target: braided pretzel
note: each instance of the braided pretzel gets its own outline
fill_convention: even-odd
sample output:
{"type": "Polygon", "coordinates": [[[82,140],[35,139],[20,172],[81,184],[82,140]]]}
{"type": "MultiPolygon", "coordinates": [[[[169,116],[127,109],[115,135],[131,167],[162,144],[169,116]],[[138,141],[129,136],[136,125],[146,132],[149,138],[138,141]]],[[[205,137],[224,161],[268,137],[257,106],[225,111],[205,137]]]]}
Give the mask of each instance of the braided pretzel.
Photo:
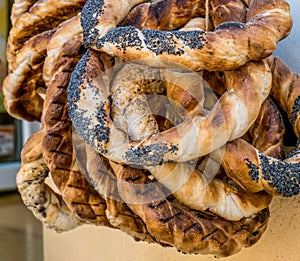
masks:
{"type": "Polygon", "coordinates": [[[42,73],[44,58],[46,54],[46,47],[53,34],[56,32],[54,30],[46,31],[29,39],[19,51],[18,55],[16,58],[15,62],[10,65],[11,71],[3,81],[3,93],[5,97],[5,107],[9,114],[16,118],[32,121],[36,120],[39,121],[41,116],[43,104],[42,96],[45,92],[45,85],[42,78],[42,73]]]}
{"type": "Polygon", "coordinates": [[[264,1],[252,1],[248,10],[246,23],[225,23],[217,28],[212,32],[197,31],[181,32],[160,31],[143,29],[139,30],[133,27],[121,27],[111,30],[104,36],[96,40],[98,32],[101,36],[101,30],[95,30],[91,32],[89,25],[93,23],[83,21],[95,21],[94,12],[90,11],[83,12],[91,7],[89,0],[83,9],[82,16],[82,24],[86,37],[84,38],[87,45],[97,50],[102,51],[115,56],[119,56],[126,60],[143,59],[149,58],[153,64],[159,64],[161,60],[167,60],[171,62],[182,64],[194,70],[206,69],[211,70],[229,70],[241,66],[250,60],[259,60],[268,56],[276,49],[276,43],[288,35],[292,26],[292,19],[289,10],[289,5],[283,0],[268,0],[264,1]]]}
{"type": "MultiPolygon", "coordinates": [[[[235,154],[229,154],[223,159],[229,170],[228,175],[238,181],[238,183],[248,191],[254,192],[264,190],[273,195],[281,195],[287,197],[299,194],[300,190],[299,161],[299,151],[298,146],[291,152],[285,160],[280,160],[269,157],[265,155],[245,141],[236,141],[226,145],[231,150],[235,150],[235,154]],[[239,172],[232,169],[239,165],[239,172]]],[[[298,102],[300,95],[300,79],[299,74],[292,73],[286,65],[278,58],[270,58],[269,62],[271,65],[273,76],[273,84],[272,93],[282,106],[286,110],[293,125],[295,133],[299,138],[299,109],[298,102]]]]}
{"type": "Polygon", "coordinates": [[[145,223],[149,232],[161,243],[174,246],[180,251],[187,253],[191,253],[212,254],[219,257],[232,255],[237,252],[243,247],[248,247],[256,242],[260,237],[266,227],[267,215],[267,210],[262,211],[257,215],[251,218],[245,218],[239,221],[234,222],[225,220],[216,216],[210,216],[204,213],[190,210],[171,200],[164,197],[164,194],[158,186],[151,190],[143,189],[147,186],[134,186],[133,184],[140,185],[151,182],[147,177],[143,170],[130,168],[117,164],[111,163],[117,178],[119,193],[123,199],[134,212],[140,216],[145,223]],[[132,184],[127,186],[130,179],[132,184]]]}
{"type": "Polygon", "coordinates": [[[71,212],[66,205],[60,196],[55,193],[50,187],[45,184],[45,180],[48,175],[49,170],[44,162],[41,151],[41,142],[43,133],[43,129],[30,137],[24,146],[21,157],[22,159],[21,167],[16,177],[17,186],[24,203],[32,212],[36,218],[40,220],[50,228],[55,229],[57,232],[70,230],[82,224],[81,222],[77,217],[73,216],[71,212]]]}
{"type": "Polygon", "coordinates": [[[17,19],[23,14],[29,10],[32,5],[37,1],[34,0],[15,0],[12,5],[10,18],[12,25],[14,25],[17,19]]]}
{"type": "MultiPolygon", "coordinates": [[[[47,85],[48,86],[45,101],[42,121],[46,130],[43,139],[43,151],[44,159],[51,172],[52,179],[62,194],[64,200],[73,211],[80,217],[82,221],[97,224],[102,221],[103,209],[98,209],[99,204],[96,203],[101,200],[92,189],[79,171],[75,162],[72,144],[72,127],[67,112],[66,87],[72,70],[81,54],[82,36],[82,32],[79,21],[79,15],[61,24],[52,38],[47,47],[47,56],[45,60],[44,72],[47,71],[47,76],[50,80],[47,85]]],[[[132,235],[139,240],[153,241],[143,226],[143,222],[129,210],[127,206],[119,201],[110,198],[106,198],[106,208],[105,212],[110,224],[132,235]]],[[[112,193],[117,194],[115,187],[110,186],[109,182],[109,178],[104,178],[99,186],[107,186],[107,189],[111,188],[112,193]]],[[[111,66],[112,61],[106,59],[102,64],[108,68],[111,66]]],[[[92,165],[95,169],[91,173],[99,172],[94,167],[99,167],[95,160],[92,165]]],[[[88,160],[94,160],[90,157],[88,160]]]]}
{"type": "MultiPolygon", "coordinates": [[[[49,0],[45,1],[43,0],[39,0],[32,5],[29,10],[20,16],[16,21],[10,31],[7,44],[7,61],[12,64],[18,51],[27,40],[34,35],[55,28],[59,24],[64,21],[78,14],[81,10],[86,0],[69,0],[57,1],[49,0]]],[[[9,72],[11,69],[9,66],[9,72]]]]}

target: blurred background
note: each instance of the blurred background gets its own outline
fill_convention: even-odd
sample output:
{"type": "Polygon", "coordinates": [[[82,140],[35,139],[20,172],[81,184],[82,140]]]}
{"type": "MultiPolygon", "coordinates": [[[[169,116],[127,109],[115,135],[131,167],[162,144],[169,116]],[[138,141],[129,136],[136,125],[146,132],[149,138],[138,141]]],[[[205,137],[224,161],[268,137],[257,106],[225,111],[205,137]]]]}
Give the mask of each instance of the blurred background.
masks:
{"type": "MultiPolygon", "coordinates": [[[[42,224],[34,218],[32,214],[24,205],[16,189],[15,181],[15,177],[20,165],[20,153],[23,143],[32,132],[34,132],[38,124],[31,124],[14,119],[7,114],[3,105],[3,96],[0,92],[0,261],[39,261],[43,260],[43,245],[42,224]]],[[[7,72],[5,54],[7,34],[10,26],[9,15],[9,11],[13,1],[7,0],[0,0],[0,86],[7,72]]]]}

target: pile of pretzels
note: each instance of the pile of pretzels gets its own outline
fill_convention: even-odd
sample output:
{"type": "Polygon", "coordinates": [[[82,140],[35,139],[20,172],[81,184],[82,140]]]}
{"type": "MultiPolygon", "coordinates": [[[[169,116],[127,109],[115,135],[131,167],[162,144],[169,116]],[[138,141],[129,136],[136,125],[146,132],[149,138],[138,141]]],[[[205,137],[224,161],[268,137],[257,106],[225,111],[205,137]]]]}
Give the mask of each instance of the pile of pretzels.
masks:
{"type": "Polygon", "coordinates": [[[300,134],[300,76],[289,69],[280,58],[272,56],[278,42],[288,36],[293,25],[289,5],[285,0],[158,0],[154,1],[136,0],[43,0],[35,1],[15,0],[11,12],[12,25],[7,46],[8,74],[3,83],[6,110],[12,117],[28,121],[39,121],[41,128],[26,141],[21,156],[22,161],[17,177],[17,186],[25,204],[46,226],[59,232],[67,231],[84,224],[108,227],[121,230],[136,240],[175,248],[182,253],[195,254],[208,254],[220,257],[233,255],[245,247],[250,247],[260,239],[266,229],[270,213],[268,209],[273,196],[291,197],[300,193],[299,141],[292,151],[286,152],[284,141],[285,128],[292,128],[297,138],[300,134]]]}

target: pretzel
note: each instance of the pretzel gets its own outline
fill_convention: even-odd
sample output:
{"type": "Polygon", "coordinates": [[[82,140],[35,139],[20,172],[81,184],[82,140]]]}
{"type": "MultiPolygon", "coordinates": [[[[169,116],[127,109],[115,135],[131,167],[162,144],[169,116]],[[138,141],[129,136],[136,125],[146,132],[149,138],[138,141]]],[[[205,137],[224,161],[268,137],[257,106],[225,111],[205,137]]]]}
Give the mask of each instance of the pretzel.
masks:
{"type": "Polygon", "coordinates": [[[259,239],[266,228],[268,211],[264,210],[255,216],[234,222],[225,220],[216,216],[211,216],[205,213],[191,210],[170,199],[164,197],[164,194],[159,187],[154,185],[155,189],[147,190],[148,187],[142,185],[151,182],[141,169],[136,169],[128,168],[119,164],[111,164],[117,177],[118,187],[120,195],[127,204],[134,212],[140,216],[145,223],[149,232],[161,243],[171,245],[177,248],[177,250],[186,253],[191,253],[212,254],[218,257],[222,257],[231,255],[239,251],[243,247],[248,247],[255,243],[259,239]],[[128,186],[128,182],[133,183],[128,186]]]}
{"type": "MultiPolygon", "coordinates": [[[[46,69],[50,81],[46,81],[48,86],[44,105],[42,121],[46,130],[43,137],[43,153],[44,159],[51,172],[51,177],[61,193],[64,200],[72,211],[78,215],[83,222],[91,223],[95,225],[102,224],[103,209],[98,209],[99,204],[97,202],[103,199],[87,182],[78,166],[73,152],[72,131],[72,126],[68,116],[67,109],[66,89],[71,72],[77,61],[81,55],[82,36],[82,32],[79,21],[79,15],[61,24],[51,39],[47,47],[47,55],[44,66],[44,78],[46,69]]],[[[138,240],[145,240],[149,242],[153,241],[143,226],[143,222],[133,213],[130,211],[126,205],[118,200],[110,198],[105,198],[106,202],[106,206],[105,213],[110,223],[114,227],[119,228],[128,233],[138,240]]],[[[116,188],[110,185],[108,181],[104,179],[104,184],[99,185],[110,187],[112,192],[117,196],[116,188]]],[[[108,58],[102,63],[108,68],[111,66],[113,61],[108,58]]],[[[94,161],[93,167],[100,167],[94,161]]],[[[98,172],[99,170],[94,168],[93,172],[98,172]]],[[[109,173],[105,176],[109,177],[109,173]]]]}
{"type": "MultiPolygon", "coordinates": [[[[288,35],[292,26],[292,19],[289,10],[289,4],[283,0],[252,1],[247,12],[247,23],[231,22],[225,23],[216,28],[213,32],[195,31],[185,32],[148,30],[144,29],[140,30],[133,27],[121,27],[110,30],[104,37],[103,33],[110,29],[114,22],[109,24],[106,20],[97,21],[95,14],[91,9],[91,0],[86,3],[82,13],[82,24],[85,36],[84,40],[86,45],[97,50],[105,52],[110,55],[119,56],[126,60],[145,59],[151,59],[152,64],[160,64],[162,60],[166,60],[184,65],[194,70],[206,69],[209,70],[227,70],[234,69],[241,66],[251,60],[260,60],[268,56],[273,53],[276,47],[276,43],[288,35]],[[97,26],[98,30],[91,30],[90,25],[97,26]]],[[[100,6],[96,12],[100,13],[104,15],[100,6]]],[[[124,13],[128,10],[124,8],[124,13]]]]}
{"type": "MultiPolygon", "coordinates": [[[[64,21],[78,14],[81,10],[86,0],[65,0],[61,1],[45,0],[39,0],[32,5],[29,10],[20,16],[14,24],[9,33],[7,45],[7,59],[10,65],[14,62],[16,54],[17,54],[19,49],[22,47],[23,43],[31,37],[37,34],[55,28],[59,24],[64,21]]],[[[9,66],[9,71],[11,70],[9,66]]]]}
{"type": "Polygon", "coordinates": [[[30,209],[37,219],[43,222],[46,226],[59,232],[66,231],[73,229],[81,224],[81,220],[74,216],[69,209],[60,196],[53,191],[45,182],[45,180],[48,175],[49,171],[43,159],[41,147],[41,142],[43,133],[43,129],[30,137],[24,146],[21,156],[22,161],[20,170],[17,174],[16,183],[24,204],[30,209]]]}
{"type": "Polygon", "coordinates": [[[95,152],[91,147],[86,145],[75,132],[73,135],[73,140],[76,147],[76,155],[80,160],[82,172],[98,192],[106,201],[106,207],[107,205],[106,214],[108,219],[113,226],[120,229],[124,232],[131,236],[136,240],[140,241],[140,240],[152,243],[156,241],[148,232],[146,227],[142,220],[132,211],[128,207],[121,198],[118,192],[116,180],[112,169],[107,159],[106,159],[95,152]]]}
{"type": "Polygon", "coordinates": [[[147,166],[155,166],[167,161],[186,161],[203,156],[220,147],[228,141],[233,140],[243,135],[253,123],[259,112],[260,106],[269,94],[271,83],[271,75],[267,65],[263,62],[251,62],[235,71],[224,71],[228,91],[222,95],[218,103],[206,117],[194,117],[171,129],[148,137],[140,141],[127,142],[125,134],[112,126],[109,109],[110,103],[105,89],[101,91],[101,98],[98,88],[93,87],[100,84],[94,75],[101,74],[99,70],[99,60],[89,50],[78,63],[71,78],[68,90],[68,100],[71,119],[80,136],[91,146],[111,160],[128,164],[147,166]],[[98,102],[86,107],[86,101],[90,95],[99,96],[98,102]],[[209,129],[210,122],[214,128],[209,129]],[[195,136],[195,141],[189,138],[195,136]],[[243,118],[238,118],[239,114],[243,118]]]}
{"type": "Polygon", "coordinates": [[[13,26],[14,24],[19,17],[26,12],[27,12],[30,7],[34,4],[35,0],[15,0],[12,5],[10,19],[13,26]]]}
{"type": "MultiPolygon", "coordinates": [[[[223,160],[230,170],[229,175],[236,180],[243,187],[248,191],[256,192],[264,190],[273,195],[281,195],[287,197],[299,194],[300,190],[299,161],[299,151],[298,146],[289,154],[285,160],[276,159],[265,155],[245,141],[236,141],[226,145],[236,154],[228,154],[223,160]],[[239,166],[239,172],[234,170],[234,166],[239,166]]],[[[300,79],[299,74],[292,73],[286,65],[278,58],[273,57],[269,59],[273,75],[273,84],[272,93],[282,106],[282,108],[286,110],[293,125],[295,134],[299,137],[299,109],[298,102],[300,95],[300,79]]]]}
{"type": "Polygon", "coordinates": [[[46,47],[53,34],[55,33],[55,29],[53,29],[36,35],[28,40],[19,51],[18,55],[13,63],[10,64],[11,70],[4,80],[3,83],[3,93],[5,97],[4,101],[7,112],[15,118],[31,121],[40,121],[43,104],[43,96],[45,93],[45,85],[42,78],[42,73],[45,54],[46,56],[46,47]]]}

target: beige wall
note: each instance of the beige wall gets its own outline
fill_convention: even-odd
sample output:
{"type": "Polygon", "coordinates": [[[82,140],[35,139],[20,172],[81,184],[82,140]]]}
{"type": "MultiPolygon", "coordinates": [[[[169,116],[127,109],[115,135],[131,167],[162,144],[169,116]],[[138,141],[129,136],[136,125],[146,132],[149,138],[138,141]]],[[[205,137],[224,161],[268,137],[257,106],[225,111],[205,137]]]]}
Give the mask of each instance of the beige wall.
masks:
{"type": "MultiPolygon", "coordinates": [[[[72,231],[60,234],[44,228],[45,261],[151,261],[155,260],[160,261],[200,261],[217,260],[210,256],[189,256],[177,253],[175,249],[168,249],[158,246],[145,243],[137,243],[128,236],[119,231],[116,231],[105,227],[101,228],[86,225],[72,231]]],[[[267,231],[258,243],[250,248],[246,249],[231,257],[222,259],[228,261],[268,260],[273,261],[292,261],[300,260],[300,196],[288,199],[275,198],[271,205],[271,215],[267,231]]]]}

